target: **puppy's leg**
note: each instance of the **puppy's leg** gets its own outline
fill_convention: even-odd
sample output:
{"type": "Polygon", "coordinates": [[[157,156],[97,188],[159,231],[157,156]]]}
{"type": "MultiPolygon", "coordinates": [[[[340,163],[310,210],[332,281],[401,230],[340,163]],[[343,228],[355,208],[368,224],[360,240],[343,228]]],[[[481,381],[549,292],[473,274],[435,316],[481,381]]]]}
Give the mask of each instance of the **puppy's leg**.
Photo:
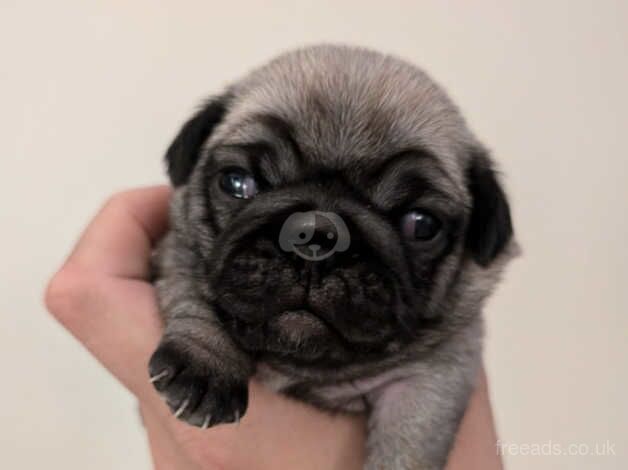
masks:
{"type": "Polygon", "coordinates": [[[237,421],[246,411],[248,400],[248,381],[254,370],[253,364],[249,357],[237,347],[222,328],[210,306],[201,299],[192,283],[186,275],[189,271],[174,268],[168,259],[181,263],[186,257],[179,247],[175,253],[168,253],[170,240],[166,239],[161,254],[161,277],[156,282],[161,312],[165,322],[165,330],[161,342],[149,362],[150,379],[177,417],[195,426],[206,427],[216,424],[237,421]]]}
{"type": "Polygon", "coordinates": [[[372,404],[372,409],[369,419],[369,433],[368,437],[366,470],[443,470],[460,422],[465,410],[478,373],[479,353],[469,354],[468,350],[452,357],[434,358],[433,363],[422,363],[419,367],[416,375],[390,384],[378,392],[374,392],[369,398],[372,404]]]}

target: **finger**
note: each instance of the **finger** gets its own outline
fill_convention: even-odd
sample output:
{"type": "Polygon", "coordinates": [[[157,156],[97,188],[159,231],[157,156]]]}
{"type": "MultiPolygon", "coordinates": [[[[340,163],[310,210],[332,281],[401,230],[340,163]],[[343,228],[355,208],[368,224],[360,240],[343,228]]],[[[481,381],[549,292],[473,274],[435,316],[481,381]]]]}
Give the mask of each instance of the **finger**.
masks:
{"type": "Polygon", "coordinates": [[[131,190],[114,195],[102,208],[86,229],[66,263],[78,265],[87,270],[115,276],[131,278],[148,278],[150,255],[155,243],[167,229],[168,221],[168,202],[171,192],[167,186],[156,186],[131,190]]]}
{"type": "Polygon", "coordinates": [[[151,454],[155,470],[184,470],[201,469],[191,462],[182,452],[182,447],[174,439],[170,431],[160,418],[156,416],[153,410],[147,407],[142,407],[141,412],[144,425],[146,429],[151,454]]]}
{"type": "Polygon", "coordinates": [[[72,264],[62,269],[51,282],[46,294],[46,304],[48,309],[62,325],[66,327],[101,364],[138,398],[162,416],[169,416],[170,413],[150,382],[148,371],[148,360],[156,348],[162,333],[162,327],[154,290],[151,284],[141,280],[119,278],[88,272],[72,264]]]}
{"type": "Polygon", "coordinates": [[[503,468],[500,456],[497,450],[497,439],[490,401],[486,375],[482,370],[480,380],[471,398],[457,435],[446,469],[451,470],[479,470],[490,469],[499,470],[503,468]]]}
{"type": "Polygon", "coordinates": [[[51,313],[112,373],[135,394],[141,397],[151,389],[148,379],[147,365],[150,354],[154,351],[161,335],[161,323],[154,291],[151,285],[144,281],[123,279],[91,273],[73,266],[62,269],[50,284],[46,297],[46,304],[51,313]]]}

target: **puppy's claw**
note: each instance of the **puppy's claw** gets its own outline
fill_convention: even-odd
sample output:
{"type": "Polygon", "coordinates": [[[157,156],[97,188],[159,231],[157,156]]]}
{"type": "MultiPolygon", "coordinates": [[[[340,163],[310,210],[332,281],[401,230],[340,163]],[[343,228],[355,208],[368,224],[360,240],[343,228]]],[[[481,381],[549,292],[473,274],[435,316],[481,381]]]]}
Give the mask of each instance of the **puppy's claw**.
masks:
{"type": "Polygon", "coordinates": [[[207,429],[209,426],[211,419],[211,415],[207,415],[205,418],[201,427],[203,429],[207,429]]]}
{"type": "Polygon", "coordinates": [[[187,400],[186,398],[183,402],[175,412],[174,415],[177,419],[183,413],[189,404],[189,397],[187,400]]]}
{"type": "Polygon", "coordinates": [[[150,377],[149,381],[151,382],[149,383],[154,383],[160,380],[168,375],[168,371],[167,370],[163,370],[163,371],[154,376],[150,377]]]}
{"type": "Polygon", "coordinates": [[[236,410],[234,414],[234,421],[236,425],[239,425],[240,421],[240,414],[238,410],[236,410]]]}

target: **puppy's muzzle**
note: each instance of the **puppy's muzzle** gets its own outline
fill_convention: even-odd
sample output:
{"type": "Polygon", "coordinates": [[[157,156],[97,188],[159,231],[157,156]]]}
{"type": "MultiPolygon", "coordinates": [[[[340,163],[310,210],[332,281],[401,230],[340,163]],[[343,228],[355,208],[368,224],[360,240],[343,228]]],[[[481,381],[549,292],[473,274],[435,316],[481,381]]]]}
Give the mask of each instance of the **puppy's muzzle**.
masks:
{"type": "Polygon", "coordinates": [[[326,331],[351,347],[367,349],[376,344],[385,344],[398,328],[398,314],[406,308],[402,295],[407,277],[405,264],[395,232],[388,223],[358,204],[345,201],[332,206],[313,204],[301,198],[281,208],[283,200],[260,198],[248,205],[238,218],[243,222],[224,235],[216,247],[216,260],[207,264],[215,270],[212,278],[213,302],[222,320],[237,329],[239,338],[247,337],[261,349],[277,338],[281,338],[280,349],[289,338],[300,344],[306,343],[308,333],[319,337],[326,331]],[[298,338],[290,335],[287,330],[299,331],[298,338]]]}

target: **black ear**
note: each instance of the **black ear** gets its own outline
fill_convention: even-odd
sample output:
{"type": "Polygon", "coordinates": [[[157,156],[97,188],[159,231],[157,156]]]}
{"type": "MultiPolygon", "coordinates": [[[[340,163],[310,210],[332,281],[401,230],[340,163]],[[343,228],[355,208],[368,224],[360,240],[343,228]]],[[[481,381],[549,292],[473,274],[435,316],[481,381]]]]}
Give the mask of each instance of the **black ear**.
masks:
{"type": "Polygon", "coordinates": [[[219,97],[210,100],[191,118],[185,123],[179,133],[169,147],[165,156],[168,174],[172,183],[175,187],[186,183],[200,156],[200,149],[209,136],[216,124],[220,122],[226,111],[227,97],[219,97]]]}
{"type": "Polygon", "coordinates": [[[483,266],[487,266],[504,248],[513,235],[513,230],[509,205],[505,194],[497,179],[490,160],[483,150],[473,151],[470,167],[467,172],[468,183],[472,201],[472,210],[466,236],[466,246],[477,262],[483,266]]]}

